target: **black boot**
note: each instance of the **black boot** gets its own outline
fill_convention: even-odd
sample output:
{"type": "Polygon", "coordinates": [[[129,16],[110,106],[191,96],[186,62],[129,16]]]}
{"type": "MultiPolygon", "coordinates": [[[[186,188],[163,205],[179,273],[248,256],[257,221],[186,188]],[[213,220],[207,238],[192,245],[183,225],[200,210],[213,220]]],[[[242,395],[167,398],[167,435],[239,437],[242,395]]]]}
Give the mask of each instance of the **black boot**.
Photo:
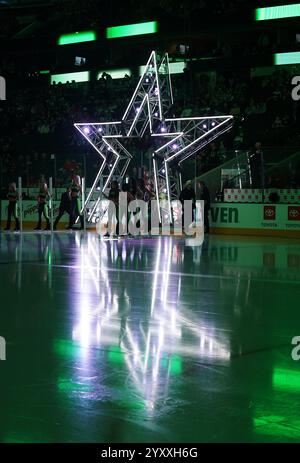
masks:
{"type": "Polygon", "coordinates": [[[11,224],[11,220],[9,217],[6,224],[6,228],[5,226],[4,231],[10,231],[11,224]]]}
{"type": "Polygon", "coordinates": [[[16,218],[15,223],[15,231],[19,231],[20,229],[20,222],[18,218],[16,218]]]}
{"type": "Polygon", "coordinates": [[[49,219],[46,219],[46,226],[44,230],[47,231],[51,230],[50,222],[49,219]]]}
{"type": "Polygon", "coordinates": [[[80,229],[83,230],[84,228],[84,219],[82,215],[80,217],[80,222],[81,226],[80,229]]]}
{"type": "Polygon", "coordinates": [[[73,226],[73,221],[70,216],[69,224],[67,228],[66,226],[66,230],[72,230],[73,226]]]}

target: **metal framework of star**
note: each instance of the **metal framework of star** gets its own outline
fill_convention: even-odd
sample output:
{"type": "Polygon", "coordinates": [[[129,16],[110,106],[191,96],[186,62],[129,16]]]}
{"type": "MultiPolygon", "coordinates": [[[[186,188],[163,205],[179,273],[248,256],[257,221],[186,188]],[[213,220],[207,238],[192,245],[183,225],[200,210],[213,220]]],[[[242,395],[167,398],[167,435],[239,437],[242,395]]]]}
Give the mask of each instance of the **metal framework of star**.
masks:
{"type": "Polygon", "coordinates": [[[159,148],[154,151],[152,155],[155,189],[159,216],[161,221],[160,194],[162,189],[166,195],[169,221],[172,222],[172,199],[178,195],[178,187],[182,189],[182,180],[179,167],[187,159],[215,139],[232,128],[233,124],[233,115],[221,116],[195,117],[183,118],[165,118],[174,103],[170,73],[168,53],[160,57],[157,52],[152,51],[138,83],[121,121],[112,122],[78,123],[74,124],[77,129],[99,154],[102,161],[96,177],[83,205],[81,213],[88,209],[87,222],[92,221],[102,196],[114,175],[122,179],[126,173],[129,164],[133,156],[125,147],[122,141],[131,138],[142,138],[145,134],[146,130],[159,141],[159,148]],[[102,189],[96,201],[92,201],[93,195],[99,184],[101,177],[105,178],[102,189]]]}

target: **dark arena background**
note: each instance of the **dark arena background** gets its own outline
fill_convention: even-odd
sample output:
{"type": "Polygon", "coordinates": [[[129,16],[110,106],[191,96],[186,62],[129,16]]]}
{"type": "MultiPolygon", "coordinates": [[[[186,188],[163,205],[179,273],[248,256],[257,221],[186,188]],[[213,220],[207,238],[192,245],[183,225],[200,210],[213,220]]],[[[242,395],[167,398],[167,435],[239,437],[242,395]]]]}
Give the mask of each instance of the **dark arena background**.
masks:
{"type": "Polygon", "coordinates": [[[86,1],[1,0],[0,5],[0,443],[97,443],[98,459],[112,457],[129,462],[129,454],[113,453],[139,444],[186,449],[188,459],[203,443],[300,443],[299,387],[300,383],[300,4],[295,1],[196,0],[86,1]]]}

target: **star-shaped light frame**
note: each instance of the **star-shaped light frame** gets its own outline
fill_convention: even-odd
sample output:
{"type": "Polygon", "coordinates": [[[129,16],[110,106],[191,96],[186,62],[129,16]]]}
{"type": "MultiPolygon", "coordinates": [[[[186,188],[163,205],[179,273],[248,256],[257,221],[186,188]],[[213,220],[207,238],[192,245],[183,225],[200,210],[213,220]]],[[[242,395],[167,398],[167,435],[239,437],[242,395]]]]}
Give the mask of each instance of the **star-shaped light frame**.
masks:
{"type": "Polygon", "coordinates": [[[88,208],[93,194],[97,189],[101,176],[106,177],[100,195],[89,211],[87,218],[88,222],[92,221],[102,196],[116,171],[120,178],[124,177],[132,156],[122,143],[122,140],[132,138],[142,138],[148,128],[151,136],[156,137],[161,145],[152,155],[156,195],[159,217],[161,222],[160,193],[164,190],[167,198],[169,222],[172,222],[172,198],[178,196],[178,188],[182,188],[182,182],[180,171],[177,167],[196,152],[233,127],[233,115],[184,118],[165,118],[173,104],[173,95],[170,75],[168,53],[161,57],[153,50],[121,121],[114,122],[80,123],[74,124],[76,128],[97,151],[102,159],[101,165],[91,189],[87,196],[81,212],[88,208]]]}

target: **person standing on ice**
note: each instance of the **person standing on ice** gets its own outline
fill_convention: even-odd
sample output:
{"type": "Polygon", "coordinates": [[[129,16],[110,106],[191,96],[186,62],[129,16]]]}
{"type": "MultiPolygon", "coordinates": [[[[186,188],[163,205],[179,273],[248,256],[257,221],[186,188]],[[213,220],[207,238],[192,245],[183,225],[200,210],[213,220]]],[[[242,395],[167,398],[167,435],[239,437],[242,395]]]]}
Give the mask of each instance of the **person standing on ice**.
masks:
{"type": "Polygon", "coordinates": [[[84,221],[83,217],[80,213],[81,209],[81,205],[80,201],[81,195],[81,180],[79,175],[73,175],[72,180],[72,182],[70,186],[71,194],[70,217],[70,221],[68,229],[72,229],[73,225],[76,223],[78,216],[80,220],[80,230],[84,229],[84,221]]]}
{"type": "Polygon", "coordinates": [[[55,220],[53,227],[55,231],[59,222],[63,215],[66,213],[70,215],[71,199],[71,190],[69,186],[63,194],[62,192],[59,208],[59,212],[55,220]]]}
{"type": "Polygon", "coordinates": [[[7,224],[5,229],[3,230],[8,231],[9,231],[11,226],[11,221],[13,215],[15,222],[15,231],[18,231],[20,228],[18,214],[17,210],[18,206],[18,195],[16,185],[16,183],[10,183],[9,186],[7,197],[9,202],[7,210],[7,224]]]}
{"type": "Polygon", "coordinates": [[[41,230],[42,220],[42,216],[43,214],[46,221],[46,226],[45,230],[50,230],[49,210],[47,202],[50,197],[47,184],[44,181],[41,185],[37,199],[38,203],[38,222],[36,228],[33,230],[41,230]]]}
{"type": "Polygon", "coordinates": [[[191,180],[187,180],[180,194],[179,199],[182,205],[182,223],[185,228],[185,226],[189,227],[192,223],[194,221],[196,204],[196,196],[194,188],[191,180]],[[188,222],[189,223],[185,224],[185,218],[187,215],[187,213],[189,211],[185,211],[185,207],[187,207],[187,202],[185,205],[185,201],[187,201],[191,202],[191,213],[189,218],[188,216],[188,222]]]}

